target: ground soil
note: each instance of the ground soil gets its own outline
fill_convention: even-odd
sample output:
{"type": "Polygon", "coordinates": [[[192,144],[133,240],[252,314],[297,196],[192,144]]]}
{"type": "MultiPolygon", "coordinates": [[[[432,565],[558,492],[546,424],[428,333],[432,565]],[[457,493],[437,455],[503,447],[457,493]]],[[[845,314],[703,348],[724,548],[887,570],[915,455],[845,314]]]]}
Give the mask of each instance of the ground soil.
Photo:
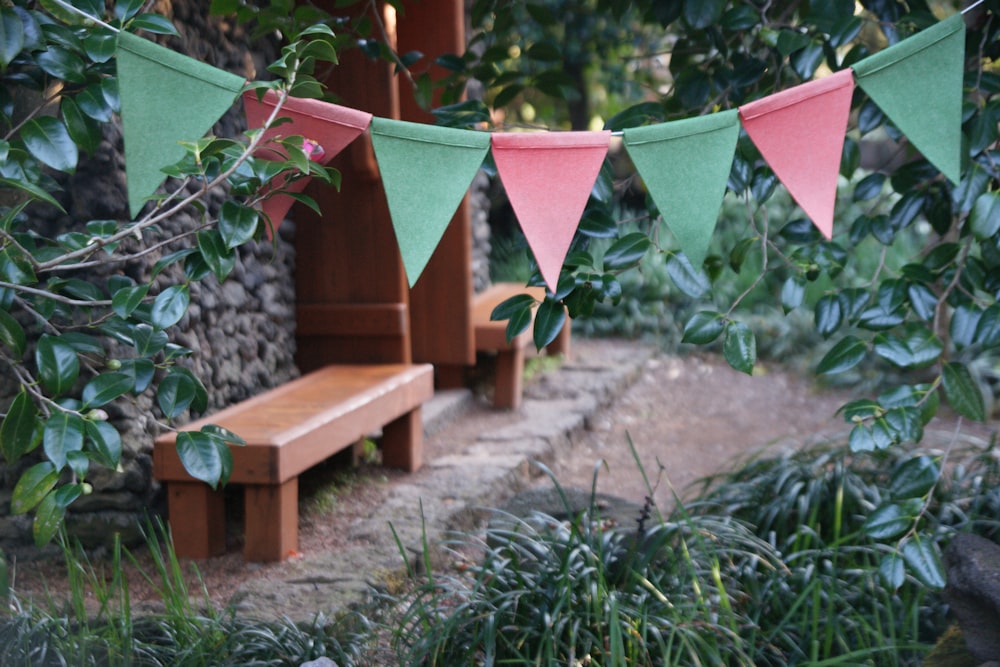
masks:
{"type": "MultiPolygon", "coordinates": [[[[675,496],[689,496],[703,477],[729,470],[750,456],[833,438],[845,443],[848,426],[836,413],[849,396],[845,391],[820,390],[812,380],[773,366],[759,365],[752,377],[732,370],[723,360],[712,356],[653,356],[643,367],[635,382],[607,408],[592,415],[587,428],[558,452],[550,468],[562,486],[590,489],[596,469],[599,491],[642,504],[648,493],[642,472],[648,477],[657,506],[666,510],[675,496]],[[629,439],[642,465],[637,464],[629,439]]],[[[387,487],[398,474],[374,467],[351,473],[319,470],[303,486],[300,538],[304,551],[336,551],[348,525],[384,499],[387,487]],[[331,492],[327,482],[338,482],[331,492]]],[[[248,578],[281,576],[280,566],[244,564],[238,551],[200,563],[200,573],[215,601],[224,604],[227,594],[248,578]]],[[[513,416],[487,409],[475,409],[459,418],[444,435],[427,439],[425,456],[432,457],[462,440],[501,427],[513,416]]],[[[21,569],[15,584],[21,590],[39,590],[42,574],[51,590],[62,588],[58,566],[40,567],[35,564],[21,569]]],[[[133,579],[132,599],[140,609],[143,598],[155,605],[156,592],[133,579]]],[[[996,423],[973,428],[975,436],[988,438],[996,423]]],[[[544,474],[534,482],[538,487],[552,484],[544,474]]],[[[939,425],[942,430],[955,428],[953,419],[939,425]]]]}

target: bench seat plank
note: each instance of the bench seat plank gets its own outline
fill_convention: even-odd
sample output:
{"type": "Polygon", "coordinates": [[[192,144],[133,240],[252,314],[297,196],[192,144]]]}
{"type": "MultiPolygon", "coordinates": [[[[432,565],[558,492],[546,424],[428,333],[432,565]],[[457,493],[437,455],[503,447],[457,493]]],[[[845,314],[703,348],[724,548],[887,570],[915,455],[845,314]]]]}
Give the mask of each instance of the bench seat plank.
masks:
{"type": "MultiPolygon", "coordinates": [[[[248,444],[231,447],[233,467],[230,483],[245,484],[247,560],[280,560],[297,549],[297,483],[300,473],[381,430],[384,464],[412,471],[421,466],[422,431],[420,406],[433,396],[433,368],[426,364],[330,365],[185,426],[182,430],[196,430],[207,424],[217,424],[241,436],[248,444]]],[[[167,484],[168,509],[172,517],[182,516],[185,520],[172,522],[176,550],[179,556],[201,558],[219,553],[225,546],[219,530],[222,496],[188,475],[175,448],[176,434],[170,433],[155,440],[153,454],[154,476],[167,484]]]]}

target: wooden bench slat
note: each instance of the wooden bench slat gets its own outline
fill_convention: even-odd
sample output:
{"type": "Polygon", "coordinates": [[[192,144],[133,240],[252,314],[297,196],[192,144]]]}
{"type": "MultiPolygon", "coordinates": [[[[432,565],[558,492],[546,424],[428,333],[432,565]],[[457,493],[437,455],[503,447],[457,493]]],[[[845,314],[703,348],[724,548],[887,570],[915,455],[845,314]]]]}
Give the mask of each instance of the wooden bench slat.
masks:
{"type": "MultiPolygon", "coordinates": [[[[382,429],[383,464],[413,471],[420,467],[422,440],[421,405],[433,396],[433,369],[429,364],[330,365],[183,427],[194,431],[207,424],[218,424],[245,439],[246,446],[232,446],[233,468],[230,482],[245,485],[246,525],[245,557],[249,560],[280,561],[298,548],[297,483],[300,473],[382,429]]],[[[171,518],[183,517],[172,523],[176,553],[181,557],[205,558],[224,550],[222,495],[187,475],[176,449],[176,434],[170,433],[156,439],[153,453],[154,477],[166,483],[171,518]]]]}
{"type": "MultiPolygon", "coordinates": [[[[197,430],[207,424],[217,424],[239,435],[248,444],[231,448],[234,460],[232,483],[281,483],[311,467],[423,403],[433,395],[433,371],[430,365],[387,364],[383,365],[340,365],[326,367],[186,425],[182,430],[197,430]]],[[[154,450],[154,474],[160,480],[191,480],[173,446],[177,435],[170,433],[158,438],[154,450]]]]}

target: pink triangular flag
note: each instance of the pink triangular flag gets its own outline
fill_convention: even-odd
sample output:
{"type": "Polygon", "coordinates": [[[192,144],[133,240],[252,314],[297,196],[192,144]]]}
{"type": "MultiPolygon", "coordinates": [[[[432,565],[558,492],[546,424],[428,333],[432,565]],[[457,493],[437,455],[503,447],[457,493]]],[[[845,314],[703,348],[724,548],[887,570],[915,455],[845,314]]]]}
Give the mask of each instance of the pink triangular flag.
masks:
{"type": "MultiPolygon", "coordinates": [[[[264,134],[258,156],[264,159],[280,160],[285,156],[266,143],[272,139],[291,136],[301,136],[310,143],[306,150],[311,153],[311,159],[325,165],[369,127],[373,114],[314,99],[288,97],[278,113],[278,117],[292,119],[271,127],[264,134]]],[[[279,98],[275,91],[269,89],[262,100],[258,100],[256,90],[244,92],[244,105],[248,129],[261,128],[270,116],[279,98]]],[[[274,231],[278,228],[290,208],[295,202],[295,198],[281,194],[275,194],[262,201],[262,210],[270,218],[274,231]]],[[[281,191],[296,193],[303,191],[310,179],[306,177],[281,185],[281,191]]]]}
{"type": "Polygon", "coordinates": [[[845,69],[824,78],[805,83],[739,107],[743,126],[767,162],[798,204],[827,239],[832,238],[833,220],[837,183],[854,84],[851,69],[845,69]]]}
{"type": "Polygon", "coordinates": [[[492,152],[498,172],[518,221],[533,252],[544,280],[553,291],[556,287],[561,268],[609,146],[611,133],[607,131],[591,132],[512,133],[492,135],[492,152]]]}

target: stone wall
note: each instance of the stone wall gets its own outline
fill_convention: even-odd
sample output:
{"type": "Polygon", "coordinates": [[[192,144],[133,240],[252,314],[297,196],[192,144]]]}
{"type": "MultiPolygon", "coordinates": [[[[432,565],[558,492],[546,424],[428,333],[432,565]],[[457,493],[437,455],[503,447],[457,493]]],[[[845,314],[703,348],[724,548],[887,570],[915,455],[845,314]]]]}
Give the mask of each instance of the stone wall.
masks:
{"type": "MultiPolygon", "coordinates": [[[[172,341],[195,351],[187,364],[208,388],[210,412],[291,379],[299,373],[294,364],[294,222],[285,221],[276,244],[251,244],[239,249],[236,268],[221,285],[213,276],[191,286],[191,305],[185,318],[169,332],[172,341]]],[[[105,408],[122,434],[124,449],[121,472],[93,469],[89,478],[96,491],[72,504],[66,523],[71,532],[91,549],[110,544],[115,531],[128,542],[136,540],[143,515],[163,510],[162,491],[152,478],[151,442],[160,431],[153,397],[147,394],[128,401],[120,400],[105,408]]],[[[254,78],[265,77],[264,67],[278,55],[274,46],[257,42],[250,45],[246,34],[225,20],[207,17],[207,4],[198,0],[159,0],[150,10],[172,18],[182,37],[161,40],[166,46],[224,70],[254,78]]],[[[65,231],[93,219],[128,219],[120,128],[109,126],[97,154],[84,157],[75,176],[65,179],[61,201],[69,216],[32,219],[38,229],[65,231]]],[[[23,558],[38,555],[31,542],[31,516],[10,516],[10,493],[22,471],[39,459],[29,457],[15,466],[6,466],[0,459],[0,549],[23,558]]],[[[470,189],[473,248],[472,270],[475,291],[482,291],[489,283],[490,225],[488,221],[490,181],[481,171],[470,189]]],[[[242,106],[236,104],[213,131],[220,136],[236,136],[243,127],[242,106]]],[[[162,226],[164,237],[194,228],[198,222],[193,213],[178,216],[162,226]]],[[[0,412],[15,394],[16,382],[0,374],[0,412]]],[[[154,293],[180,279],[180,268],[164,272],[155,283],[154,293]]],[[[155,255],[145,264],[125,269],[136,280],[148,279],[155,255]]],[[[214,193],[207,203],[217,207],[223,201],[223,193],[214,193]]],[[[102,280],[98,274],[79,277],[102,280]]]]}
{"type": "MultiPolygon", "coordinates": [[[[294,363],[294,251],[292,240],[295,225],[285,224],[274,247],[267,241],[241,248],[234,272],[221,285],[213,276],[191,286],[191,305],[185,318],[169,332],[172,342],[191,348],[195,353],[188,364],[209,390],[211,411],[291,379],[298,373],[294,363]]],[[[142,515],[160,509],[160,489],[152,478],[151,443],[158,431],[152,397],[144,394],[131,402],[119,400],[107,408],[110,416],[123,435],[123,472],[92,470],[90,479],[96,492],[73,503],[66,521],[70,531],[92,548],[110,543],[113,532],[120,532],[126,540],[135,539],[142,515]]],[[[251,47],[246,35],[230,23],[207,16],[207,4],[197,0],[160,0],[152,10],[172,18],[182,37],[163,40],[166,46],[228,71],[254,78],[276,56],[272,46],[255,42],[251,47]]],[[[39,219],[31,222],[39,227],[67,229],[93,219],[128,219],[120,131],[110,126],[96,156],[84,156],[79,171],[65,182],[62,204],[71,215],[63,219],[39,219]]],[[[0,462],[0,548],[16,554],[31,555],[31,517],[10,517],[10,492],[23,469],[35,461],[26,461],[9,469],[0,462]]],[[[235,105],[214,130],[218,136],[236,136],[243,127],[242,105],[235,105]]],[[[194,211],[162,226],[165,237],[199,225],[194,211]]],[[[9,399],[17,385],[10,378],[0,378],[0,406],[9,399]]],[[[126,269],[134,279],[147,278],[155,256],[145,265],[126,269]]],[[[180,276],[179,271],[157,279],[156,291],[180,276]]],[[[215,192],[208,203],[218,207],[224,194],[215,192]]]]}

